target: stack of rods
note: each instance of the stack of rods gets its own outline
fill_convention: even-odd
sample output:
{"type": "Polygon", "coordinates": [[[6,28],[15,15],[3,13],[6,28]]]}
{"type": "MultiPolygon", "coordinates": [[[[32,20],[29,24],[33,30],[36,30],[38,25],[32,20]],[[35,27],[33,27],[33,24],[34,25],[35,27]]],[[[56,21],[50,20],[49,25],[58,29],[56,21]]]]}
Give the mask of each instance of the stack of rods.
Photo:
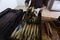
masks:
{"type": "Polygon", "coordinates": [[[15,29],[11,36],[12,38],[20,40],[39,40],[39,34],[38,30],[39,32],[38,25],[34,24],[29,24],[25,23],[23,28],[18,30],[18,27],[15,29]]]}

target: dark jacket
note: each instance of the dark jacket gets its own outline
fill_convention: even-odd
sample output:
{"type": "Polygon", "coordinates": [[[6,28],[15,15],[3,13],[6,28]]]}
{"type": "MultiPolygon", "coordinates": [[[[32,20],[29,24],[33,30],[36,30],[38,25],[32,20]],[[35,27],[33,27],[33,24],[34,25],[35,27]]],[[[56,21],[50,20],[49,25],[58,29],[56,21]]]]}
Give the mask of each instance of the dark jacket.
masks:
{"type": "Polygon", "coordinates": [[[13,31],[17,26],[19,24],[22,17],[23,12],[20,8],[20,10],[10,9],[12,10],[9,9],[8,9],[4,10],[4,11],[0,13],[0,39],[3,38],[8,38],[6,37],[10,38],[9,37],[13,31]],[[8,12],[7,13],[7,11],[8,11],[8,12]],[[2,13],[3,13],[3,14],[2,15],[2,13]]]}
{"type": "MultiPolygon", "coordinates": [[[[47,6],[48,2],[48,0],[31,0],[31,2],[30,7],[33,6],[36,8],[40,8],[42,7],[44,6],[42,5],[47,6]]],[[[29,2],[30,0],[27,0],[24,2],[29,4],[29,2]]]]}

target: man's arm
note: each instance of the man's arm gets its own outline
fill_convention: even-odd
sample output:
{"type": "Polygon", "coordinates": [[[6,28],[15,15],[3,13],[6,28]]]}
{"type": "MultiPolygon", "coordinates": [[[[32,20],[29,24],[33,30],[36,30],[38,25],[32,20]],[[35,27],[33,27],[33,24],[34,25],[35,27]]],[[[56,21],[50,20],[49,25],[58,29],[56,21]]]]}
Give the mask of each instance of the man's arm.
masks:
{"type": "Polygon", "coordinates": [[[25,0],[25,5],[28,6],[30,0],[25,0]]]}
{"type": "Polygon", "coordinates": [[[46,6],[47,6],[49,0],[43,0],[43,5],[46,6]]]}
{"type": "Polygon", "coordinates": [[[29,1],[31,0],[25,0],[25,3],[29,4],[29,1]]]}

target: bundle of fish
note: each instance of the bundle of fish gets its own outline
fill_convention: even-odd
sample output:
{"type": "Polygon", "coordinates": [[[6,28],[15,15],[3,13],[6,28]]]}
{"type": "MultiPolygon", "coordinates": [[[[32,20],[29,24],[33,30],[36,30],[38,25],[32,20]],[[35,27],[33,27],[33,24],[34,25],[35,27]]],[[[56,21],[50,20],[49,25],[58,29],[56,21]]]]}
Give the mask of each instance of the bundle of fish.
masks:
{"type": "Polygon", "coordinates": [[[39,40],[39,30],[38,25],[34,24],[29,24],[25,23],[23,28],[19,29],[18,28],[18,27],[15,29],[11,36],[13,38],[20,40],[39,40]]]}
{"type": "Polygon", "coordinates": [[[39,28],[37,22],[38,24],[37,19],[38,18],[34,13],[34,11],[31,11],[34,9],[29,9],[27,12],[23,12],[25,13],[22,18],[23,27],[22,25],[17,26],[16,28],[11,35],[11,39],[12,38],[19,40],[40,40],[40,35],[39,28]]]}

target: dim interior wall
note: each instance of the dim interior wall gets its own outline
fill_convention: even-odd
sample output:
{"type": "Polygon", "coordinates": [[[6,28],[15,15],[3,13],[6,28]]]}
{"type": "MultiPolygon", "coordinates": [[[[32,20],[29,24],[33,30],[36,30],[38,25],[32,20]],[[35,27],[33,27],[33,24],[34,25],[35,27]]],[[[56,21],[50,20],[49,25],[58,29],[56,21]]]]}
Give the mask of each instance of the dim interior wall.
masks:
{"type": "Polygon", "coordinates": [[[17,5],[17,1],[15,0],[0,0],[0,12],[6,9],[6,8],[10,8],[14,9],[17,5]]]}

